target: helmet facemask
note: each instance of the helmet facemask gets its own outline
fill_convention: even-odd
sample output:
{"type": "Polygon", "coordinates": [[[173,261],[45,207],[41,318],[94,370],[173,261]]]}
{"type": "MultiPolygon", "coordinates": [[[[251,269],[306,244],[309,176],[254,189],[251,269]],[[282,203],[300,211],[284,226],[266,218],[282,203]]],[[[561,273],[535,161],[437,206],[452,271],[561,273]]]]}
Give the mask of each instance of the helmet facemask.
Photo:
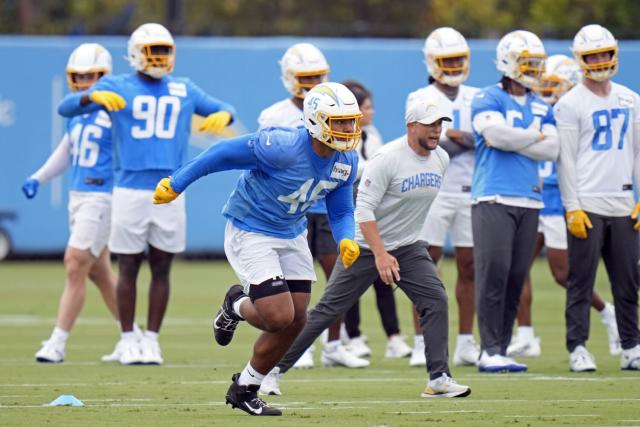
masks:
{"type": "Polygon", "coordinates": [[[542,54],[531,54],[527,51],[523,51],[517,59],[517,74],[512,79],[529,89],[534,89],[540,85],[540,81],[545,70],[545,63],[546,55],[542,54]]]}
{"type": "Polygon", "coordinates": [[[88,89],[92,86],[104,75],[108,73],[108,70],[104,69],[94,69],[80,72],[68,69],[66,71],[68,85],[71,91],[75,92],[84,91],[88,89]]]}
{"type": "Polygon", "coordinates": [[[616,45],[612,47],[609,47],[576,53],[576,59],[582,70],[584,77],[596,81],[605,81],[616,75],[618,68],[618,49],[616,45]],[[587,63],[586,56],[597,54],[610,51],[610,60],[592,64],[587,63]]]}
{"type": "Polygon", "coordinates": [[[323,83],[328,81],[328,77],[329,69],[318,70],[301,72],[295,72],[293,76],[293,85],[294,97],[302,99],[306,96],[307,92],[318,84],[323,83]],[[319,77],[319,81],[307,82],[301,82],[301,78],[305,78],[308,77],[319,77]]]}
{"type": "Polygon", "coordinates": [[[322,112],[318,112],[315,117],[318,123],[322,124],[322,133],[317,139],[334,150],[341,151],[347,151],[354,150],[360,142],[362,133],[361,128],[362,113],[344,115],[330,116],[322,112]],[[345,131],[335,130],[334,127],[340,126],[336,121],[352,121],[350,127],[353,131],[345,131]]]}
{"type": "Polygon", "coordinates": [[[152,77],[158,79],[172,72],[174,68],[175,54],[175,44],[163,42],[159,43],[151,43],[140,45],[138,47],[141,57],[141,68],[139,71],[152,77]]]}
{"type": "Polygon", "coordinates": [[[427,55],[427,61],[428,69],[431,76],[440,83],[450,86],[458,86],[464,82],[468,77],[470,65],[469,56],[469,52],[463,52],[444,55],[427,55]]]}

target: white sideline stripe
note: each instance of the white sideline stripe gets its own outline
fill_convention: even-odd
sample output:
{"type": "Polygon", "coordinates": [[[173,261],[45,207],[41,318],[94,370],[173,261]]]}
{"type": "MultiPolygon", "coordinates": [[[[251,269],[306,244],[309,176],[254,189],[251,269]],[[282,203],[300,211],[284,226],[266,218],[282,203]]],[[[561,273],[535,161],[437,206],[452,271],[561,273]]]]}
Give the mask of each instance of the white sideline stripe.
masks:
{"type": "MultiPolygon", "coordinates": [[[[156,407],[179,406],[223,406],[225,402],[202,402],[200,403],[134,403],[130,404],[126,403],[98,404],[85,405],[85,407],[156,407]]],[[[50,404],[32,405],[4,405],[0,404],[0,409],[11,409],[18,408],[16,409],[35,408],[51,408],[50,404]]]]}
{"type": "Polygon", "coordinates": [[[400,411],[386,412],[386,414],[402,415],[407,414],[445,414],[452,413],[450,414],[463,413],[485,413],[488,411],[482,410],[450,410],[448,411],[400,411]]]}
{"type": "Polygon", "coordinates": [[[567,417],[598,417],[601,415],[599,414],[559,414],[557,415],[503,415],[503,417],[508,418],[546,418],[567,417]]]}
{"type": "MultiPolygon", "coordinates": [[[[46,325],[53,325],[57,319],[53,317],[49,317],[33,315],[0,315],[0,326],[23,326],[46,325]]],[[[172,317],[168,317],[163,321],[163,325],[184,326],[210,324],[213,318],[172,317]]],[[[80,316],[77,321],[78,324],[93,325],[108,325],[118,327],[112,318],[104,317],[80,316]]]]}

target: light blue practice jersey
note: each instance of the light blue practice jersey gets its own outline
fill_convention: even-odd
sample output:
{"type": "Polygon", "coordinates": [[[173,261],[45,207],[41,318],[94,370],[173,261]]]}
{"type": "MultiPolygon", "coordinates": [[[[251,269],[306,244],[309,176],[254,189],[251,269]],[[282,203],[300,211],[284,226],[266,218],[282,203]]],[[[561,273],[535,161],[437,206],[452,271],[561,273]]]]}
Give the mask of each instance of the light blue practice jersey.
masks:
{"type": "MultiPolygon", "coordinates": [[[[157,80],[147,80],[136,74],[124,74],[104,76],[91,88],[90,92],[101,90],[116,92],[126,100],[126,107],[119,111],[110,113],[113,122],[114,144],[115,185],[121,187],[153,190],[160,179],[181,166],[185,158],[191,127],[192,114],[205,116],[220,111],[227,111],[234,115],[235,111],[231,106],[209,96],[187,78],[179,78],[169,75],[157,80]]],[[[88,109],[99,109],[100,105],[92,103],[85,107],[80,107],[78,99],[64,99],[59,109],[62,115],[83,113],[88,109]]]]}
{"type": "Polygon", "coordinates": [[[85,192],[111,192],[113,187],[112,140],[112,125],[108,114],[103,109],[95,112],[73,117],[67,123],[67,134],[71,157],[71,168],[70,191],[85,192]]]}
{"type": "MultiPolygon", "coordinates": [[[[526,197],[536,200],[542,200],[540,179],[538,171],[538,161],[529,158],[516,152],[503,151],[487,145],[483,136],[474,129],[475,147],[475,157],[476,161],[472,185],[472,199],[496,195],[518,197],[526,197]]],[[[540,127],[546,124],[556,125],[551,106],[538,97],[527,92],[525,105],[521,105],[515,100],[499,85],[494,85],[480,91],[474,98],[472,105],[472,121],[478,115],[490,112],[498,112],[504,117],[508,125],[517,128],[528,128],[534,120],[539,121],[540,127]]]]}
{"type": "Polygon", "coordinates": [[[557,176],[557,163],[552,161],[543,161],[539,163],[539,173],[543,183],[542,194],[544,208],[540,210],[540,215],[549,216],[560,215],[564,215],[564,211],[557,176]]]}
{"type": "MultiPolygon", "coordinates": [[[[268,128],[253,135],[248,142],[257,160],[257,167],[243,172],[235,189],[224,208],[223,213],[240,229],[282,238],[294,238],[306,230],[306,221],[305,214],[316,201],[345,186],[352,198],[352,186],[357,174],[357,153],[353,151],[342,152],[336,151],[329,157],[320,157],[313,151],[311,137],[306,129],[268,128]]],[[[346,197],[351,209],[353,211],[352,200],[346,197]]],[[[351,211],[351,221],[353,224],[353,215],[351,211]]],[[[328,212],[331,220],[332,212],[328,212]]]]}

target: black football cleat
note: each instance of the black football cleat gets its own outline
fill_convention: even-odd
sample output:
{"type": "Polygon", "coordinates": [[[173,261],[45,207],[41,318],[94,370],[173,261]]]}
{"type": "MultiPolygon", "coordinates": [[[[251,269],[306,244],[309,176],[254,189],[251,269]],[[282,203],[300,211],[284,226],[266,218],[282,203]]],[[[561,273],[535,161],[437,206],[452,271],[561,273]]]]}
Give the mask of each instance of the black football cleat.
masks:
{"type": "Polygon", "coordinates": [[[270,406],[257,395],[260,385],[239,385],[238,380],[241,373],[237,373],[232,376],[233,382],[229,388],[226,395],[226,404],[230,404],[234,408],[238,408],[251,415],[256,416],[282,416],[282,411],[276,408],[270,406]]]}
{"type": "Polygon", "coordinates": [[[234,312],[233,307],[234,302],[239,298],[245,296],[242,286],[235,284],[230,287],[226,294],[222,305],[213,322],[213,331],[214,337],[217,343],[222,346],[228,345],[232,340],[236,327],[240,321],[244,320],[234,312]]]}

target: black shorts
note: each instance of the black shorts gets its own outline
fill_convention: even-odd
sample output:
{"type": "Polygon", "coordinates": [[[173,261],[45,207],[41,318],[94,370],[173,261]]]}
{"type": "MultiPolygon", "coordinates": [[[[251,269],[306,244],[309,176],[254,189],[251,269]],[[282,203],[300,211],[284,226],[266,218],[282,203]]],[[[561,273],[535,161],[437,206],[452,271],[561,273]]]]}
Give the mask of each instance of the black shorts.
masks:
{"type": "Polygon", "coordinates": [[[307,238],[310,250],[314,258],[316,258],[321,255],[338,253],[337,246],[332,234],[327,215],[322,214],[306,213],[307,223],[307,238]]]}

